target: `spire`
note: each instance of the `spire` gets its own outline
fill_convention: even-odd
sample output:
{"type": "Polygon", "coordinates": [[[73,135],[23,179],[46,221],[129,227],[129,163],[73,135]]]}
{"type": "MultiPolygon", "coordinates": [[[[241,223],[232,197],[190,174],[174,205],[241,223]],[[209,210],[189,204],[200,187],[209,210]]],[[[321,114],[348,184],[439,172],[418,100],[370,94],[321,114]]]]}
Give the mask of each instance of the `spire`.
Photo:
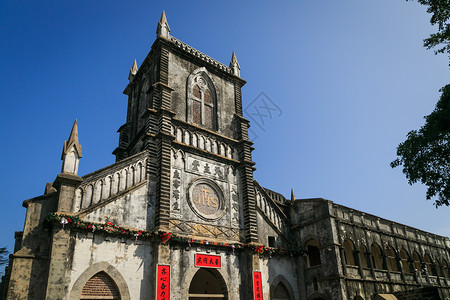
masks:
{"type": "Polygon", "coordinates": [[[136,74],[138,70],[136,59],[135,58],[132,68],[130,70],[128,78],[129,81],[131,82],[136,74]]]}
{"type": "Polygon", "coordinates": [[[160,36],[169,39],[170,37],[170,27],[169,27],[165,13],[165,11],[163,10],[160,21],[158,23],[156,32],[158,37],[160,36]]]}
{"type": "Polygon", "coordinates": [[[64,142],[63,151],[62,150],[61,160],[63,160],[62,169],[62,173],[71,173],[77,175],[79,159],[82,157],[81,145],[79,144],[78,137],[78,131],[77,120],[75,120],[68,140],[64,142]]]}
{"type": "Polygon", "coordinates": [[[240,66],[238,62],[234,51],[233,51],[231,60],[229,66],[232,70],[233,74],[239,77],[240,77],[240,66]]]}
{"type": "Polygon", "coordinates": [[[291,189],[291,201],[294,202],[295,201],[295,197],[293,189],[291,189]]]}

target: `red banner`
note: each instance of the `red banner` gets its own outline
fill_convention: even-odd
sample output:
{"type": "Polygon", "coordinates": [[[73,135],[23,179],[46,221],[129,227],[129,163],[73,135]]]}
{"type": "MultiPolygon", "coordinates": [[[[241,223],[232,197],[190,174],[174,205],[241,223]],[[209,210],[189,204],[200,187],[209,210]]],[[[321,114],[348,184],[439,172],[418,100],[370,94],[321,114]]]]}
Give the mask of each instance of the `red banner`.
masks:
{"type": "Polygon", "coordinates": [[[257,271],[254,271],[253,274],[253,286],[254,296],[254,300],[263,300],[262,280],[261,276],[261,272],[257,271]]]}
{"type": "Polygon", "coordinates": [[[169,300],[170,298],[170,266],[168,265],[158,265],[157,268],[157,291],[156,300],[169,300]]]}
{"type": "Polygon", "coordinates": [[[196,254],[195,254],[195,266],[200,267],[217,268],[221,268],[221,256],[217,255],[196,254]]]}

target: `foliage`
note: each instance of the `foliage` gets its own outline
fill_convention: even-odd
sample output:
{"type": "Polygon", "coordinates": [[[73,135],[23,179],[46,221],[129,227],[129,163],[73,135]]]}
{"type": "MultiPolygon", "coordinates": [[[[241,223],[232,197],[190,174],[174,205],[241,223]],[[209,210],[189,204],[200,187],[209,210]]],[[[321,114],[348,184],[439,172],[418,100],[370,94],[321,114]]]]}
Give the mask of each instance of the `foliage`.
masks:
{"type": "Polygon", "coordinates": [[[426,197],[429,200],[436,196],[438,197],[434,204],[436,207],[444,205],[449,206],[450,202],[450,84],[441,89],[442,94],[433,112],[429,115],[425,117],[425,125],[421,127],[418,131],[414,130],[409,132],[406,140],[398,146],[397,151],[398,158],[391,163],[391,167],[403,166],[403,172],[406,176],[409,184],[420,182],[428,187],[426,197]]]}
{"type": "MultiPolygon", "coordinates": [[[[428,49],[439,47],[435,50],[435,54],[442,53],[447,53],[450,59],[450,21],[449,23],[450,16],[450,0],[417,0],[420,4],[428,6],[427,12],[433,15],[430,20],[431,25],[437,25],[438,31],[429,35],[431,36],[425,39],[424,40],[424,46],[428,49]]],[[[449,64],[450,67],[450,60],[449,64]]]]}
{"type": "Polygon", "coordinates": [[[200,240],[177,235],[170,232],[164,232],[160,231],[156,232],[133,229],[118,226],[110,222],[103,223],[105,224],[84,221],[77,217],[72,215],[56,213],[49,213],[45,220],[45,228],[51,231],[51,227],[60,224],[64,228],[69,228],[80,231],[95,232],[131,239],[140,240],[150,240],[154,242],[177,244],[187,247],[207,245],[209,247],[214,247],[228,249],[233,251],[237,250],[248,249],[258,254],[271,256],[276,255],[287,255],[296,256],[305,254],[305,250],[291,250],[280,248],[273,248],[251,243],[230,243],[214,241],[200,240]]]}
{"type": "Polygon", "coordinates": [[[0,247],[0,266],[6,264],[8,262],[9,258],[9,253],[6,247],[0,247]]]}

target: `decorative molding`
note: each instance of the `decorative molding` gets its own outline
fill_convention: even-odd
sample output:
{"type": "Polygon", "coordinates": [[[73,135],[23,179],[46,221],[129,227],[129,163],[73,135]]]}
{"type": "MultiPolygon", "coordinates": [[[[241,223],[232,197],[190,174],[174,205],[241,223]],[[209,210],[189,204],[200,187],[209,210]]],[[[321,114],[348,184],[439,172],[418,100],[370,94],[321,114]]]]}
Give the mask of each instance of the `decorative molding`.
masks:
{"type": "Polygon", "coordinates": [[[233,73],[232,69],[205,54],[201,52],[172,36],[170,38],[172,42],[173,42],[175,46],[191,54],[212,65],[221,70],[233,75],[233,73]]]}
{"type": "Polygon", "coordinates": [[[212,236],[216,238],[220,238],[230,240],[240,240],[240,232],[239,228],[234,228],[222,226],[217,226],[200,223],[195,223],[191,221],[187,221],[177,220],[172,219],[169,223],[169,230],[182,232],[187,234],[203,236],[212,236]]]}

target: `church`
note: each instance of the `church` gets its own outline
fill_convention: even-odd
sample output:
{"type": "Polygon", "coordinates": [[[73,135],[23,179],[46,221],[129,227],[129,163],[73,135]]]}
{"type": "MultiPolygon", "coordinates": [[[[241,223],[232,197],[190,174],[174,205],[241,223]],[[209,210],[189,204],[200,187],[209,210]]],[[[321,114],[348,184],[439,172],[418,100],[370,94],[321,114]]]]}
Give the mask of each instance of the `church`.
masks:
{"type": "Polygon", "coordinates": [[[26,212],[23,231],[15,232],[15,247],[1,285],[1,299],[66,300],[93,299],[136,300],[140,299],[177,300],[227,299],[234,300],[404,299],[450,299],[450,280],[449,276],[450,246],[448,238],[397,223],[320,198],[297,199],[292,191],[289,199],[262,186],[253,178],[254,164],[252,157],[253,144],[249,138],[249,122],[243,115],[241,88],[247,83],[240,76],[240,66],[234,52],[227,66],[173,37],[164,11],[156,29],[157,36],[146,58],[138,68],[136,60],[130,71],[124,93],[128,98],[126,121],[118,130],[120,134],[118,145],[114,152],[116,163],[82,176],[77,175],[82,153],[76,120],[67,140],[63,145],[61,171],[52,183],[47,183],[44,194],[23,202],[26,212]]]}

